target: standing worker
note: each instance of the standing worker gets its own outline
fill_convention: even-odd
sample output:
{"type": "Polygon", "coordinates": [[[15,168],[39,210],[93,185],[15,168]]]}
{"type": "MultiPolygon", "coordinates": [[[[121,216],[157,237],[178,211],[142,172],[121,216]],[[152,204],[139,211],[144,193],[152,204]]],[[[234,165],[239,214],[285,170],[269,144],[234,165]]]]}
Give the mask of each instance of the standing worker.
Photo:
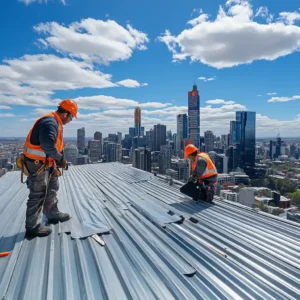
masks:
{"type": "Polygon", "coordinates": [[[193,182],[198,183],[199,187],[199,197],[200,199],[210,203],[213,201],[217,179],[218,174],[215,166],[208,154],[199,151],[199,149],[192,144],[188,144],[185,148],[184,158],[190,160],[192,164],[192,174],[189,179],[189,182],[193,182]]]}
{"type": "Polygon", "coordinates": [[[78,106],[73,100],[67,99],[60,102],[57,111],[46,114],[36,120],[25,141],[23,152],[22,162],[24,167],[27,171],[28,175],[26,183],[30,191],[29,198],[27,202],[26,219],[26,235],[29,237],[41,237],[48,236],[52,231],[50,227],[41,225],[42,212],[46,215],[49,223],[65,222],[70,219],[70,215],[59,211],[57,205],[58,200],[56,196],[59,188],[58,178],[60,172],[56,167],[60,167],[63,169],[67,168],[67,161],[64,159],[63,152],[64,145],[63,140],[63,126],[72,121],[73,117],[77,118],[78,106]]]}

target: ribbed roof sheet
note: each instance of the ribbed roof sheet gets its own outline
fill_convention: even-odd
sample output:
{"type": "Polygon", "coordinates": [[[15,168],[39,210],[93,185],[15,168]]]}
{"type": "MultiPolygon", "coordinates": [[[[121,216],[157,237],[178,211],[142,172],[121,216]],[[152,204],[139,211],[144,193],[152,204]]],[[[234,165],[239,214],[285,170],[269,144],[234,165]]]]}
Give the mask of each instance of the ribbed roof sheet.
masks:
{"type": "Polygon", "coordinates": [[[24,239],[24,227],[26,204],[28,193],[27,187],[19,182],[20,172],[9,172],[0,179],[0,251],[11,251],[11,256],[0,258],[0,298],[9,299],[142,299],[299,299],[300,291],[300,225],[268,215],[216,198],[214,206],[203,202],[197,203],[180,194],[178,187],[172,186],[151,174],[117,163],[110,163],[70,167],[60,179],[59,206],[62,211],[71,212],[73,220],[62,224],[52,225],[53,233],[46,238],[24,239]]]}

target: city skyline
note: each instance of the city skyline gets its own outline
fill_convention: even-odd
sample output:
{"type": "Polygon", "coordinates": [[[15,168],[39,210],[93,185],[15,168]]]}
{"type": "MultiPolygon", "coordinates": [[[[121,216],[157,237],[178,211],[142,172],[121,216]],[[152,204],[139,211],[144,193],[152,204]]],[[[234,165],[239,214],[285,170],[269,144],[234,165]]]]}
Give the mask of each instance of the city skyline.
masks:
{"type": "Polygon", "coordinates": [[[136,9],[138,2],[99,3],[95,0],[87,0],[87,6],[74,0],[60,1],[43,1],[13,0],[0,3],[0,20],[3,30],[0,35],[1,40],[0,59],[0,115],[1,137],[25,137],[36,119],[43,113],[54,110],[59,100],[70,97],[79,103],[79,120],[74,120],[64,129],[64,136],[75,138],[78,128],[85,127],[87,137],[91,137],[95,131],[101,131],[104,136],[116,132],[127,133],[128,123],[133,127],[132,116],[136,105],[142,109],[142,124],[146,131],[159,123],[166,125],[168,130],[176,131],[176,115],[188,113],[187,93],[195,81],[200,94],[200,135],[204,137],[204,132],[210,130],[216,135],[227,134],[230,130],[230,121],[234,120],[236,111],[245,110],[256,111],[256,137],[276,138],[278,128],[282,137],[299,137],[300,125],[299,103],[300,97],[298,86],[299,76],[295,67],[300,63],[299,45],[300,41],[300,19],[299,4],[295,1],[273,3],[269,1],[221,0],[202,2],[192,0],[187,3],[178,2],[170,11],[168,4],[155,0],[136,9]],[[168,10],[168,19],[164,16],[168,10]],[[16,39],[17,44],[10,41],[16,39]],[[240,35],[244,37],[241,43],[240,35]]]}

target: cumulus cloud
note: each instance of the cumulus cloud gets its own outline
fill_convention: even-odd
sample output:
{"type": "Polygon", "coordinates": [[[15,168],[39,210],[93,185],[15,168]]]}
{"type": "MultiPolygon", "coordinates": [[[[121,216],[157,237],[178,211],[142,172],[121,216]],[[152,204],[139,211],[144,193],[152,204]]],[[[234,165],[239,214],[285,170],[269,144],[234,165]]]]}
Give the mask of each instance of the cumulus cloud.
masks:
{"type": "Polygon", "coordinates": [[[74,99],[78,104],[80,108],[84,109],[93,110],[113,109],[132,108],[138,106],[142,108],[149,108],[153,109],[158,108],[163,108],[167,107],[171,105],[171,103],[151,102],[140,103],[137,101],[131,99],[121,98],[117,98],[112,96],[100,95],[94,96],[78,97],[74,99]]]}
{"type": "Polygon", "coordinates": [[[290,97],[272,97],[272,98],[267,101],[269,102],[286,102],[296,100],[300,100],[300,96],[298,95],[290,97]]]}
{"type": "Polygon", "coordinates": [[[0,105],[0,110],[6,110],[13,109],[9,106],[0,105]]]}
{"type": "Polygon", "coordinates": [[[55,49],[56,51],[65,53],[69,55],[83,60],[106,64],[113,61],[121,61],[126,60],[131,57],[134,50],[143,50],[147,49],[146,45],[149,41],[147,34],[137,30],[128,24],[126,28],[111,20],[104,21],[91,18],[81,20],[80,22],[75,22],[67,26],[61,25],[55,22],[42,23],[34,27],[37,32],[45,36],[45,38],[39,40],[44,46],[47,45],[55,49]]]}
{"type": "Polygon", "coordinates": [[[226,101],[222,99],[216,99],[214,100],[209,100],[205,102],[208,104],[217,104],[215,105],[222,104],[226,104],[230,105],[236,103],[233,101],[226,101]]]}
{"type": "Polygon", "coordinates": [[[3,64],[0,64],[0,104],[15,105],[27,105],[31,106],[48,105],[53,105],[51,98],[55,90],[73,90],[83,88],[105,88],[118,86],[111,81],[111,75],[103,73],[95,69],[93,65],[68,58],[61,58],[54,55],[41,55],[26,55],[17,59],[9,59],[3,60],[3,64]]]}
{"type": "Polygon", "coordinates": [[[124,79],[126,80],[118,81],[117,84],[128,88],[134,88],[144,86],[148,86],[148,84],[146,83],[139,83],[138,81],[130,79],[124,79]]]}
{"type": "Polygon", "coordinates": [[[172,54],[174,62],[189,58],[193,61],[199,61],[204,64],[220,69],[250,63],[257,60],[274,60],[278,58],[292,53],[300,49],[300,26],[290,25],[299,17],[295,15],[284,15],[285,19],[277,20],[272,23],[272,18],[265,8],[261,8],[254,14],[252,5],[246,0],[226,1],[225,7],[221,5],[215,19],[210,18],[201,12],[199,17],[189,22],[192,28],[186,29],[177,35],[172,35],[170,31],[166,29],[165,33],[158,38],[161,42],[165,43],[172,54]],[[255,17],[268,15],[269,24],[259,23],[255,20],[255,17]]]}
{"type": "Polygon", "coordinates": [[[282,12],[279,14],[280,16],[279,20],[281,20],[285,23],[289,25],[293,25],[295,22],[300,20],[300,8],[297,13],[297,11],[293,12],[282,12]]]}
{"type": "Polygon", "coordinates": [[[217,79],[216,78],[215,76],[213,77],[208,78],[204,77],[200,77],[197,79],[204,81],[205,82],[209,81],[213,81],[217,79]]]}
{"type": "Polygon", "coordinates": [[[274,92],[271,92],[266,94],[270,96],[271,95],[276,95],[278,93],[274,92]]]}

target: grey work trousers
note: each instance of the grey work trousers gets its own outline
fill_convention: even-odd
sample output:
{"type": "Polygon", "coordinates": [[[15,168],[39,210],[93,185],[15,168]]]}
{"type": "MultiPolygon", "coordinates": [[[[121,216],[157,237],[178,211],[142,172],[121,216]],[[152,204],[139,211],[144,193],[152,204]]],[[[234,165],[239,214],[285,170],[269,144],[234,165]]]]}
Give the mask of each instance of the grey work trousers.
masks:
{"type": "Polygon", "coordinates": [[[30,161],[25,161],[30,174],[27,178],[26,184],[30,191],[29,197],[27,202],[26,219],[25,225],[26,229],[32,229],[41,223],[42,211],[45,215],[52,209],[57,209],[57,192],[59,188],[58,176],[55,169],[51,168],[43,171],[39,174],[36,173],[42,165],[40,164],[37,165],[30,161]]]}

